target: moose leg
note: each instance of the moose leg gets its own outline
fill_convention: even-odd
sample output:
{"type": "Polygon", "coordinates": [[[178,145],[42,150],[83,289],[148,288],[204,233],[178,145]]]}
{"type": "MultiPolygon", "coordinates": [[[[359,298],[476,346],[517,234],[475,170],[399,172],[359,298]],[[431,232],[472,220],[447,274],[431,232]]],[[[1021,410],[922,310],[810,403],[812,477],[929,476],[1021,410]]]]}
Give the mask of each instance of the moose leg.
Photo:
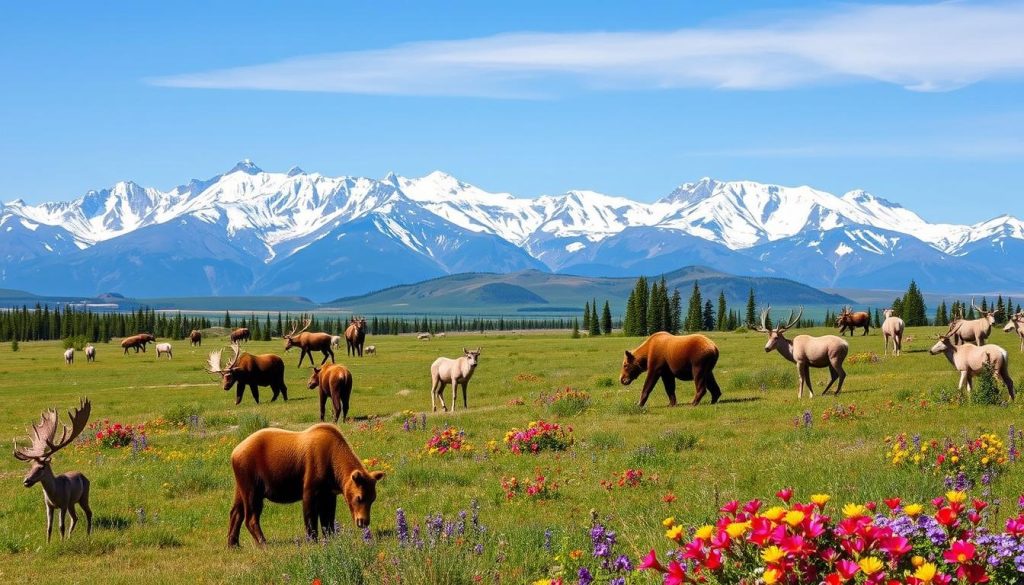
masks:
{"type": "Polygon", "coordinates": [[[314,541],[318,539],[318,527],[317,529],[318,513],[317,498],[311,491],[306,490],[303,495],[302,502],[303,516],[306,529],[307,540],[314,541]]]}
{"type": "MultiPolygon", "coordinates": [[[[830,380],[822,392],[822,396],[826,395],[829,390],[836,381],[839,376],[838,372],[834,366],[830,364],[828,367],[830,374],[830,380]]],[[[839,392],[838,388],[835,394],[838,394],[839,392]]]]}
{"type": "Polygon", "coordinates": [[[804,363],[799,366],[799,373],[801,380],[801,386],[798,398],[802,398],[804,384],[806,383],[807,390],[810,398],[813,398],[814,394],[810,375],[809,371],[810,369],[808,364],[804,363]]]}
{"type": "Polygon", "coordinates": [[[1004,361],[1000,369],[1000,377],[1007,388],[1011,401],[1015,401],[1015,394],[1014,383],[1012,379],[1009,375],[1007,365],[1004,361]]]}
{"type": "Polygon", "coordinates": [[[77,512],[75,511],[75,507],[73,503],[68,506],[68,513],[71,520],[70,525],[67,532],[67,536],[70,537],[74,529],[77,524],[78,520],[77,512]]]}
{"type": "MultiPolygon", "coordinates": [[[[333,351],[329,348],[322,350],[323,355],[323,359],[320,365],[321,367],[325,364],[329,356],[333,364],[335,363],[333,351]]],[[[312,356],[310,353],[310,359],[312,364],[312,356]]]]}
{"type": "Polygon", "coordinates": [[[335,532],[335,524],[337,500],[335,495],[329,493],[321,497],[318,503],[318,509],[320,524],[322,530],[325,537],[332,536],[335,532]]]}
{"type": "Polygon", "coordinates": [[[89,484],[85,483],[83,491],[79,503],[85,514],[87,522],[87,535],[91,534],[92,512],[88,499],[89,495],[89,484]]]}
{"type": "Polygon", "coordinates": [[[336,425],[340,417],[344,413],[345,418],[347,419],[348,402],[348,396],[343,397],[341,391],[332,391],[331,394],[332,405],[334,416],[334,422],[336,425]]]}
{"type": "Polygon", "coordinates": [[[443,412],[447,412],[448,409],[445,402],[443,394],[446,384],[444,380],[439,378],[436,390],[436,394],[441,404],[443,412]]]}
{"type": "Polygon", "coordinates": [[[452,403],[452,407],[451,411],[454,413],[456,409],[458,389],[459,387],[459,378],[453,377],[451,381],[452,389],[452,397],[451,401],[452,403]]]}
{"type": "Polygon", "coordinates": [[[328,396],[322,387],[319,393],[319,401],[320,421],[324,423],[325,415],[325,409],[328,396]]]}
{"type": "Polygon", "coordinates": [[[659,378],[657,375],[649,371],[646,377],[642,388],[641,395],[638,405],[639,407],[643,407],[647,401],[651,392],[656,384],[659,378]]]}
{"type": "Polygon", "coordinates": [[[711,404],[716,404],[719,400],[721,396],[721,390],[714,376],[713,371],[708,371],[704,377],[706,386],[710,392],[711,396],[711,404]]]}
{"type": "Polygon", "coordinates": [[[958,390],[962,390],[966,382],[968,382],[968,374],[967,369],[961,372],[960,379],[957,386],[958,390]]]}
{"type": "Polygon", "coordinates": [[[266,545],[266,539],[262,531],[260,524],[260,519],[264,503],[262,494],[253,494],[249,503],[248,508],[245,512],[246,516],[245,520],[247,528],[257,544],[261,546],[266,545]]]}
{"type": "Polygon", "coordinates": [[[462,386],[462,395],[465,409],[468,409],[467,396],[467,389],[468,381],[463,381],[462,386]]]}
{"type": "MultiPolygon", "coordinates": [[[[342,388],[340,395],[342,406],[342,418],[343,422],[347,420],[347,414],[349,410],[351,391],[351,385],[346,388],[342,388]]],[[[335,417],[335,423],[337,423],[337,414],[335,417]]]]}
{"type": "Polygon", "coordinates": [[[435,403],[436,395],[436,387],[437,383],[436,379],[432,378],[431,391],[430,389],[431,401],[432,411],[436,413],[436,401],[435,403]]]}
{"type": "Polygon", "coordinates": [[[65,527],[66,513],[66,509],[60,507],[58,518],[58,528],[61,540],[65,540],[65,527]]]}
{"type": "Polygon", "coordinates": [[[47,543],[49,543],[51,539],[55,508],[50,506],[49,504],[46,504],[47,522],[47,543]]]}
{"type": "Polygon", "coordinates": [[[244,498],[240,490],[236,486],[235,498],[229,516],[228,547],[237,547],[239,544],[239,534],[245,515],[244,498]]]}
{"type": "Polygon", "coordinates": [[[250,391],[254,399],[257,404],[259,403],[259,391],[258,386],[255,382],[250,385],[250,391]]]}

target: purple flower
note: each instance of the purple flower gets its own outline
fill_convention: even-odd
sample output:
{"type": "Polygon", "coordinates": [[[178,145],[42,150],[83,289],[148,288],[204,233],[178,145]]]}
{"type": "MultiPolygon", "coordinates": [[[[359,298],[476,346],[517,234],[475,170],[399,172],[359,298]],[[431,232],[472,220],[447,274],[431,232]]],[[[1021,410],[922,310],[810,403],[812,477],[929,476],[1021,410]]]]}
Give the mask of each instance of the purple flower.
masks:
{"type": "Polygon", "coordinates": [[[579,585],[590,585],[593,581],[593,577],[589,570],[585,567],[580,567],[578,571],[578,581],[579,585]]]}
{"type": "Polygon", "coordinates": [[[627,555],[623,554],[616,558],[612,565],[612,570],[618,572],[627,572],[632,570],[633,568],[632,564],[627,555]]]}
{"type": "Polygon", "coordinates": [[[396,533],[400,544],[405,544],[409,537],[409,533],[407,521],[404,511],[401,507],[396,510],[396,533]]]}
{"type": "Polygon", "coordinates": [[[372,542],[373,539],[372,534],[368,526],[364,528],[362,537],[364,542],[368,543],[372,542]]]}
{"type": "Polygon", "coordinates": [[[484,550],[484,547],[482,543],[479,543],[474,546],[473,550],[474,554],[478,555],[482,555],[484,550]]]}
{"type": "Polygon", "coordinates": [[[544,537],[544,543],[543,545],[545,550],[550,553],[552,550],[552,532],[550,528],[545,530],[544,537]]]}

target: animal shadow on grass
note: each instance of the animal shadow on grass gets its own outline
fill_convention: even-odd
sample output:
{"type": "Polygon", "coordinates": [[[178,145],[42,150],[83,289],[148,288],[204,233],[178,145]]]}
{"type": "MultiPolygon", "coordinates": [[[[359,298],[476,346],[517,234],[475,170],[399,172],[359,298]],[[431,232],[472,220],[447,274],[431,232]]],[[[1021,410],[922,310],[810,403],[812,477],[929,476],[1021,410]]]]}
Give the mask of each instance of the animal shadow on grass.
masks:
{"type": "Polygon", "coordinates": [[[121,531],[127,530],[132,524],[132,520],[124,516],[113,516],[97,515],[93,520],[94,527],[98,529],[103,529],[121,531]]]}
{"type": "Polygon", "coordinates": [[[738,403],[753,402],[762,400],[762,398],[757,396],[751,396],[753,397],[733,398],[723,398],[718,401],[718,404],[733,403],[738,403]]]}

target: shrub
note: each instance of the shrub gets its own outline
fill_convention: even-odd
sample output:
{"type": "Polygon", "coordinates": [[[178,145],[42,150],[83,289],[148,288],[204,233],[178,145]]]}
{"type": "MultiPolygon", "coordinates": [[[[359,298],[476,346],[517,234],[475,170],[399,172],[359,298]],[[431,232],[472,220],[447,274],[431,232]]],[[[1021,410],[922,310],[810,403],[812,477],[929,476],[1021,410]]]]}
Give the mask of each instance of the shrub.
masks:
{"type": "Polygon", "coordinates": [[[11,348],[12,352],[16,352],[19,351],[19,343],[17,339],[13,339],[11,343],[11,348]]]}
{"type": "Polygon", "coordinates": [[[665,432],[662,436],[662,442],[671,450],[676,453],[694,449],[700,442],[699,438],[694,434],[681,431],[672,430],[665,432]]]}
{"type": "Polygon", "coordinates": [[[613,378],[609,376],[605,376],[597,380],[595,386],[599,388],[610,388],[614,386],[615,382],[613,378]]]}
{"type": "Polygon", "coordinates": [[[145,448],[145,427],[141,424],[136,426],[119,423],[115,423],[111,424],[109,420],[104,420],[102,424],[90,423],[88,427],[91,430],[95,430],[95,440],[100,447],[107,448],[119,448],[143,442],[142,448],[145,448]]]}
{"type": "Polygon", "coordinates": [[[996,405],[1001,404],[1000,390],[997,384],[993,365],[987,361],[979,373],[973,378],[970,398],[972,403],[982,405],[996,405]]]}
{"type": "Polygon", "coordinates": [[[264,415],[249,413],[251,414],[242,414],[238,416],[238,424],[237,435],[240,440],[244,439],[253,433],[269,426],[269,421],[264,415]]]}
{"type": "Polygon", "coordinates": [[[64,350],[73,348],[77,351],[82,351],[87,342],[85,336],[80,335],[78,336],[73,336],[65,338],[62,341],[64,350]]]}
{"type": "Polygon", "coordinates": [[[579,414],[588,408],[592,402],[589,393],[568,387],[551,394],[543,393],[540,395],[539,402],[546,407],[548,411],[557,416],[562,417],[573,416],[579,414]]]}
{"type": "Polygon", "coordinates": [[[198,403],[191,403],[189,404],[178,404],[174,406],[166,412],[163,418],[169,422],[177,425],[182,426],[190,422],[193,418],[202,415],[204,408],[198,403]]]}

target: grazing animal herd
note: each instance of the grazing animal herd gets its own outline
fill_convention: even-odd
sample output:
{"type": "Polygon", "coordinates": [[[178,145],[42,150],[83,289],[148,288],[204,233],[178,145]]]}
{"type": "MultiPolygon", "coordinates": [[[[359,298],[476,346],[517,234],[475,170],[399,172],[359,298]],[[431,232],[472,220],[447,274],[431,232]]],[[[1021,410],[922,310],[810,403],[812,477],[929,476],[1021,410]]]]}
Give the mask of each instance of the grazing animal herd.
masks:
{"type": "MultiPolygon", "coordinates": [[[[231,460],[236,489],[229,516],[228,546],[238,546],[242,523],[259,546],[267,543],[259,522],[265,500],[287,504],[301,501],[306,535],[314,540],[321,529],[326,536],[334,532],[338,494],[344,496],[355,524],[363,529],[370,523],[370,509],[383,473],[366,469],[336,425],[347,420],[353,388],[352,372],[333,358],[342,336],[307,331],[312,320],[284,335],[284,351],[300,347],[299,368],[308,354],[312,370],[306,386],[318,390],[320,422],[301,432],[268,428],[253,433],[233,450],[231,460]],[[325,423],[327,400],[331,401],[334,424],[325,423]],[[312,363],[315,350],[324,354],[320,365],[312,363]]],[[[692,405],[697,405],[708,392],[714,405],[723,395],[713,372],[721,355],[716,343],[702,334],[677,335],[661,332],[650,335],[639,347],[626,351],[619,376],[623,386],[646,374],[637,405],[645,406],[657,381],[662,381],[670,406],[676,406],[676,380],[694,382],[692,405]]],[[[89,505],[89,480],[77,471],[55,476],[50,467],[51,457],[82,433],[91,414],[91,403],[86,399],[69,414],[72,428],[64,427],[60,439],[56,440],[57,413],[48,409],[30,431],[30,447],[15,447],[14,457],[32,464],[23,485],[42,484],[47,515],[47,542],[51,536],[54,513],[59,510],[60,538],[68,537],[77,523],[76,504],[85,512],[89,533],[93,514],[89,505]],[[65,532],[65,515],[71,515],[71,526],[65,532]]],[[[869,314],[844,307],[836,321],[840,335],[797,335],[790,339],[785,334],[799,324],[804,311],[792,312],[786,321],[769,328],[770,305],[761,313],[759,325],[747,324],[750,329],[767,335],[764,352],[776,352],[796,366],[799,377],[798,398],[802,398],[805,386],[813,399],[810,368],[828,368],[831,378],[822,393],[826,395],[835,383],[835,395],[841,392],[847,375],[843,365],[851,346],[842,336],[861,327],[867,336],[870,326],[869,314]]],[[[1015,399],[1015,386],[1008,372],[1008,351],[987,341],[996,320],[996,312],[979,309],[972,301],[972,308],[982,316],[969,321],[958,315],[929,351],[933,355],[943,354],[960,374],[959,387],[971,392],[973,379],[988,366],[1006,387],[1011,399],[1015,399]]],[[[236,386],[235,405],[240,404],[247,386],[255,402],[259,403],[259,386],[270,386],[273,399],[288,400],[284,360],[276,354],[252,354],[241,351],[240,344],[251,339],[250,330],[243,327],[230,332],[232,356],[223,366],[221,348],[208,354],[205,371],[219,377],[225,392],[236,386]]],[[[451,412],[455,411],[460,386],[464,408],[468,408],[468,385],[480,363],[481,347],[454,358],[438,357],[430,366],[432,411],[440,398],[442,410],[448,411],[443,390],[451,384],[451,412]]],[[[365,345],[366,319],[353,316],[344,333],[348,356],[377,355],[375,345],[365,345]]],[[[903,354],[905,322],[886,308],[881,328],[886,356],[891,342],[893,357],[903,354]]],[[[172,357],[170,343],[158,343],[152,334],[142,333],[122,339],[123,354],[145,352],[148,343],[155,343],[157,357],[172,357]]],[[[1017,334],[1024,353],[1024,313],[1011,314],[1003,331],[1017,334]]],[[[195,329],[188,335],[191,347],[201,347],[203,333],[195,329]]],[[[88,362],[96,361],[95,346],[85,347],[88,362]]],[[[74,348],[64,352],[65,364],[74,364],[74,348]]],[[[431,333],[419,333],[416,339],[431,340],[431,333]]]]}

